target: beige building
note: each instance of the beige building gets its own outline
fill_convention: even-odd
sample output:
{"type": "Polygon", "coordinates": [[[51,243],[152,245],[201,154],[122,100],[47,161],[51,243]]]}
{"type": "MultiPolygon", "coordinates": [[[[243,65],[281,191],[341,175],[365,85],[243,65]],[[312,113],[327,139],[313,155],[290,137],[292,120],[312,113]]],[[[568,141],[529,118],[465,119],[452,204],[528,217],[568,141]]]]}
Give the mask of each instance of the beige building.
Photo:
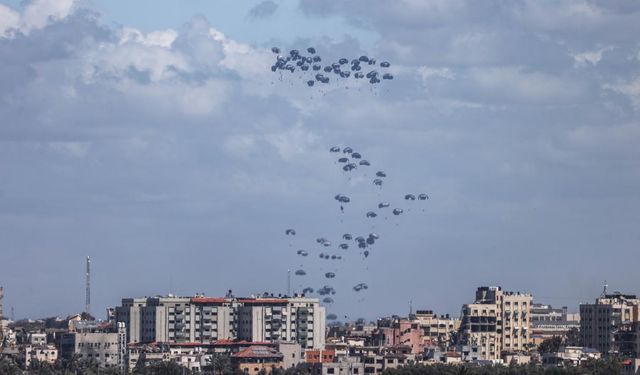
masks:
{"type": "Polygon", "coordinates": [[[76,356],[82,359],[96,361],[101,367],[117,367],[124,370],[126,365],[127,344],[126,335],[126,329],[124,323],[118,323],[116,332],[102,332],[98,331],[74,332],[64,334],[61,339],[61,356],[65,358],[70,358],[76,356]]]}
{"type": "Polygon", "coordinates": [[[639,312],[640,300],[634,295],[627,295],[619,293],[607,294],[606,287],[601,296],[592,304],[580,304],[580,333],[583,346],[596,349],[605,355],[610,354],[620,354],[634,357],[638,356],[640,343],[639,328],[639,312]]]}
{"type": "Polygon", "coordinates": [[[325,309],[320,304],[318,299],[302,297],[284,298],[267,298],[242,299],[238,301],[240,305],[238,309],[238,338],[244,340],[258,342],[294,341],[299,343],[303,349],[310,348],[323,348],[325,343],[325,309]]]}
{"type": "Polygon", "coordinates": [[[45,362],[50,364],[54,364],[58,359],[58,350],[52,345],[45,345],[27,345],[23,348],[24,350],[24,360],[25,368],[29,368],[33,362],[45,362]]]}
{"type": "Polygon", "coordinates": [[[459,343],[465,345],[477,347],[479,359],[492,360],[501,359],[501,352],[518,352],[527,351],[531,343],[530,324],[530,312],[532,300],[532,294],[508,292],[503,292],[500,286],[493,286],[489,287],[479,287],[476,293],[475,303],[463,305],[462,312],[463,317],[460,328],[459,343]]]}
{"type": "Polygon", "coordinates": [[[129,343],[143,343],[160,342],[175,343],[196,342],[203,343],[221,340],[231,340],[238,339],[259,342],[294,341],[298,343],[304,348],[320,348],[324,347],[325,309],[320,304],[318,299],[299,297],[257,297],[237,299],[233,297],[217,298],[210,298],[202,296],[190,297],[167,296],[148,298],[124,298],[121,306],[115,308],[116,321],[125,323],[128,328],[129,343]]]}
{"type": "Polygon", "coordinates": [[[130,343],[169,342],[207,342],[212,340],[229,339],[236,337],[235,306],[235,301],[231,299],[219,298],[191,297],[176,297],[171,295],[166,297],[136,298],[126,298],[122,300],[122,305],[116,308],[116,321],[125,323],[128,327],[128,335],[130,343]]]}
{"type": "Polygon", "coordinates": [[[572,332],[578,333],[580,326],[580,317],[578,313],[569,313],[567,307],[557,308],[544,304],[539,304],[533,303],[531,310],[531,334],[534,345],[538,346],[544,341],[555,337],[559,337],[566,339],[568,334],[572,332]]]}
{"type": "Polygon", "coordinates": [[[415,316],[415,318],[418,322],[423,332],[424,345],[427,347],[438,346],[444,350],[448,349],[453,333],[459,331],[461,320],[449,316],[448,314],[439,316],[430,310],[417,310],[415,316]]]}

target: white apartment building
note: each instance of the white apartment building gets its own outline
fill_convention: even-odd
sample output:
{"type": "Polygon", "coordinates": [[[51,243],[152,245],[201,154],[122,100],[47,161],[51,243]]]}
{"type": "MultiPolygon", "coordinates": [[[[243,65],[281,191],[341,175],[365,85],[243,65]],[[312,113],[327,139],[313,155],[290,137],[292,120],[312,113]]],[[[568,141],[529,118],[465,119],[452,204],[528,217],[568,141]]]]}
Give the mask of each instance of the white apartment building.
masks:
{"type": "Polygon", "coordinates": [[[324,347],[325,311],[318,299],[299,297],[276,297],[270,296],[246,298],[225,297],[221,298],[211,298],[202,296],[190,297],[166,297],[134,298],[123,298],[121,306],[116,307],[115,312],[116,321],[125,323],[128,328],[129,342],[136,343],[164,342],[171,343],[197,342],[203,343],[221,340],[231,340],[238,339],[259,342],[296,341],[304,348],[320,348],[324,347]]]}
{"type": "Polygon", "coordinates": [[[318,299],[302,297],[284,298],[269,298],[239,299],[238,318],[238,338],[245,340],[257,342],[294,341],[300,344],[303,349],[308,349],[312,348],[319,349],[324,347],[325,339],[325,309],[319,303],[318,299]]]}

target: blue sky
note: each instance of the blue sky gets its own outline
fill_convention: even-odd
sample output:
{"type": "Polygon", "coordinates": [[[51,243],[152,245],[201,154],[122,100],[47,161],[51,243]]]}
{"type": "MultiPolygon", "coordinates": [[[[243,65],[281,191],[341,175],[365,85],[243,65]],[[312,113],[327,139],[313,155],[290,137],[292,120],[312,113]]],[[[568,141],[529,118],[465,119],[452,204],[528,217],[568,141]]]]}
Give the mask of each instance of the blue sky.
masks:
{"type": "Polygon", "coordinates": [[[84,256],[93,257],[94,312],[98,315],[124,297],[171,293],[220,295],[232,288],[238,295],[285,290],[287,269],[305,268],[309,276],[294,279],[295,289],[332,283],[339,291],[331,311],[354,318],[406,312],[411,299],[414,307],[455,315],[479,285],[498,284],[508,290],[533,292],[535,300],[577,309],[577,303],[597,297],[605,279],[614,290],[637,293],[637,257],[640,198],[640,47],[637,42],[639,5],[622,1],[546,1],[482,2],[450,0],[237,2],[185,1],[111,1],[33,0],[22,3],[0,0],[0,204],[1,285],[6,289],[5,306],[14,306],[18,317],[68,314],[84,308],[84,256]],[[326,59],[366,54],[391,61],[394,80],[378,87],[336,84],[310,89],[294,75],[280,77],[270,72],[273,43],[285,49],[315,46],[326,59]],[[373,231],[381,236],[366,261],[354,248],[344,253],[343,262],[319,262],[316,237],[327,237],[336,245],[344,232],[363,234],[373,231]],[[351,145],[373,163],[371,172],[361,168],[350,178],[339,170],[329,147],[351,145]],[[363,218],[382,199],[406,210],[401,217],[363,218]],[[423,207],[403,200],[404,194],[426,192],[432,197],[423,207]],[[381,191],[371,185],[372,172],[380,168],[390,175],[381,191]],[[352,196],[352,202],[342,215],[332,198],[339,192],[352,196]],[[371,286],[366,293],[353,294],[351,287],[362,281],[371,286]],[[289,226],[298,230],[294,239],[283,236],[289,226]],[[294,253],[303,248],[313,254],[303,259],[294,253]],[[337,277],[329,281],[321,275],[336,271],[337,277]]]}

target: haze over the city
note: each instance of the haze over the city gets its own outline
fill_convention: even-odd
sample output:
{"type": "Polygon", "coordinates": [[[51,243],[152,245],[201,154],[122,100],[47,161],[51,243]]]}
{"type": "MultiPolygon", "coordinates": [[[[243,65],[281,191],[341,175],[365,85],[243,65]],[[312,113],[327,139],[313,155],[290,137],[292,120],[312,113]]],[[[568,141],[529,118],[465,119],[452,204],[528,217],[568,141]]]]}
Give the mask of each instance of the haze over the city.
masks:
{"type": "MultiPolygon", "coordinates": [[[[92,258],[92,311],[101,318],[105,307],[117,305],[121,298],[162,294],[223,296],[229,289],[241,297],[263,292],[286,293],[287,270],[300,268],[299,248],[317,252],[316,237],[326,237],[338,244],[341,233],[378,231],[382,236],[367,259],[355,255],[337,266],[335,303],[327,310],[354,318],[408,312],[409,305],[457,315],[479,285],[500,285],[509,290],[533,293],[535,301],[577,309],[578,303],[594,300],[606,279],[611,290],[638,293],[637,257],[640,240],[640,27],[640,3],[621,1],[515,1],[399,0],[371,2],[363,0],[238,1],[0,0],[0,284],[5,288],[5,312],[13,305],[17,318],[62,315],[83,311],[85,256],[92,258]],[[367,55],[390,61],[395,79],[373,89],[331,85],[320,89],[271,72],[274,45],[285,51],[312,46],[329,59],[367,55]],[[372,162],[371,174],[382,169],[390,176],[379,194],[368,178],[346,179],[329,148],[351,146],[372,162]],[[363,214],[381,193],[406,210],[404,216],[367,221],[363,214]],[[333,197],[340,192],[356,197],[343,215],[333,197]],[[404,194],[429,193],[425,207],[403,201],[404,194]],[[368,291],[356,294],[350,289],[358,282],[368,283],[368,291]],[[296,228],[295,240],[284,235],[286,228],[296,228]]],[[[292,289],[322,286],[325,266],[308,261],[308,277],[292,277],[292,289]]]]}

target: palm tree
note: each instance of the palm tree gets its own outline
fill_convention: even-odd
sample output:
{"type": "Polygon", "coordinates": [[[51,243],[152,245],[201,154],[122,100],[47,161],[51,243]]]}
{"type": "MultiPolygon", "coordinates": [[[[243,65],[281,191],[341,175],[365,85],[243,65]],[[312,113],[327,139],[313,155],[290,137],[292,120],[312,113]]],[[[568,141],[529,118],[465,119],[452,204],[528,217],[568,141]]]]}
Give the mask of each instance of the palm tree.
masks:
{"type": "Polygon", "coordinates": [[[5,359],[0,360],[0,374],[13,375],[17,375],[22,373],[22,372],[18,366],[13,360],[7,358],[3,358],[5,359]]]}

